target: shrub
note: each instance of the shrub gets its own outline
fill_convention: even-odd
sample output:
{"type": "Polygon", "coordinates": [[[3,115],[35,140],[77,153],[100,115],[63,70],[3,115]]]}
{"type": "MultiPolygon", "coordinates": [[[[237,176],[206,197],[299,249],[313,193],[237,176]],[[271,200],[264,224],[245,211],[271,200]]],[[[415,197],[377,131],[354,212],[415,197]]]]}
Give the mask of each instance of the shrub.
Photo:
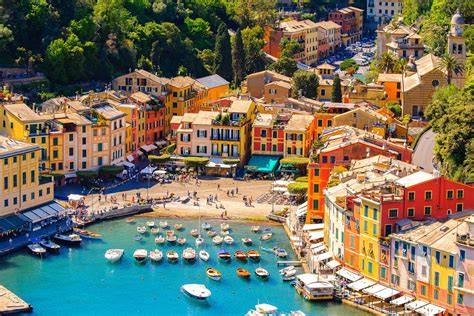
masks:
{"type": "Polygon", "coordinates": [[[170,154],[166,153],[163,154],[159,156],[155,155],[150,155],[149,154],[148,159],[153,165],[161,164],[165,163],[171,159],[170,154]]]}
{"type": "Polygon", "coordinates": [[[99,172],[98,172],[101,177],[113,177],[121,173],[124,169],[124,167],[122,166],[109,165],[107,166],[103,166],[99,168],[99,172]]]}
{"type": "Polygon", "coordinates": [[[240,163],[240,159],[236,158],[224,158],[223,161],[224,164],[232,165],[234,164],[238,164],[240,163]]]}
{"type": "Polygon", "coordinates": [[[209,161],[209,158],[203,157],[185,157],[183,160],[186,166],[188,167],[192,167],[197,168],[206,166],[209,161]]]}
{"type": "Polygon", "coordinates": [[[303,177],[299,177],[295,179],[296,182],[307,183],[308,181],[308,177],[306,176],[301,176],[303,177]]]}
{"type": "Polygon", "coordinates": [[[309,159],[305,157],[301,157],[292,156],[288,157],[287,157],[280,160],[280,164],[293,166],[297,168],[305,167],[308,165],[309,161],[309,159]]]}
{"type": "Polygon", "coordinates": [[[308,185],[308,183],[304,182],[293,182],[295,183],[291,183],[288,185],[288,189],[289,193],[299,195],[303,195],[307,193],[308,185]]]}

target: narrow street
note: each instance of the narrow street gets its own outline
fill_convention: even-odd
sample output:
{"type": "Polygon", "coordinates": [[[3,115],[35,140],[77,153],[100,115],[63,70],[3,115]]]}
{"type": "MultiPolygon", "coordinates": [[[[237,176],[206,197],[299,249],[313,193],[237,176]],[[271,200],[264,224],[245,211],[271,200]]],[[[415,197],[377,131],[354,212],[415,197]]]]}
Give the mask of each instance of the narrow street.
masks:
{"type": "Polygon", "coordinates": [[[434,148],[436,133],[434,133],[432,129],[430,129],[422,135],[414,150],[413,157],[413,163],[419,166],[424,169],[424,171],[428,172],[432,172],[434,169],[433,161],[434,155],[434,151],[433,153],[434,148]]]}

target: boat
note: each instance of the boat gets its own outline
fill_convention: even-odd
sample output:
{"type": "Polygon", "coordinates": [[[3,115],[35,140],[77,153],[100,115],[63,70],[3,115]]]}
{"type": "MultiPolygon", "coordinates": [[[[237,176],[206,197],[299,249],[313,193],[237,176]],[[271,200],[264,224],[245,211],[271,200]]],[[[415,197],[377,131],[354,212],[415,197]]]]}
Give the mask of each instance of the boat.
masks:
{"type": "Polygon", "coordinates": [[[260,226],[252,226],[251,229],[252,232],[257,233],[260,231],[260,226]]]}
{"type": "Polygon", "coordinates": [[[266,233],[261,236],[260,239],[264,241],[269,240],[272,236],[273,235],[270,231],[270,233],[266,233]]]}
{"type": "Polygon", "coordinates": [[[135,223],[135,218],[131,217],[130,217],[126,219],[126,222],[132,224],[130,223],[135,223]]]}
{"type": "Polygon", "coordinates": [[[196,238],[195,243],[197,247],[198,247],[204,243],[204,239],[203,238],[199,236],[200,237],[196,238]]]}
{"type": "Polygon", "coordinates": [[[203,230],[209,230],[211,229],[211,225],[209,223],[205,222],[201,225],[201,226],[203,230]]]}
{"type": "Polygon", "coordinates": [[[171,244],[173,244],[177,241],[177,237],[174,235],[170,235],[166,237],[166,241],[171,244]]]}
{"type": "Polygon", "coordinates": [[[76,234],[65,235],[61,234],[55,234],[53,238],[56,242],[71,246],[77,246],[81,244],[82,240],[80,236],[76,234]]]}
{"type": "Polygon", "coordinates": [[[231,260],[231,256],[229,252],[224,249],[222,249],[218,251],[218,257],[223,260],[225,261],[229,261],[231,260]]]}
{"type": "Polygon", "coordinates": [[[244,251],[238,250],[234,253],[234,257],[239,260],[245,262],[247,261],[247,255],[244,251]]]}
{"type": "Polygon", "coordinates": [[[259,261],[260,259],[260,255],[258,251],[254,250],[251,250],[247,252],[247,254],[248,258],[254,261],[259,261]]]}
{"type": "Polygon", "coordinates": [[[229,235],[228,235],[223,238],[223,239],[226,244],[230,245],[234,243],[234,239],[229,235]]]}
{"type": "Polygon", "coordinates": [[[193,229],[190,231],[190,235],[194,237],[198,237],[199,236],[199,232],[198,229],[193,229]]]}
{"type": "Polygon", "coordinates": [[[159,262],[161,261],[163,257],[163,253],[159,249],[156,249],[151,251],[150,250],[149,257],[152,262],[159,262]]]}
{"type": "Polygon", "coordinates": [[[144,238],[140,235],[135,235],[134,238],[135,241],[140,241],[144,238]]]}
{"type": "Polygon", "coordinates": [[[57,244],[50,240],[44,239],[40,241],[39,244],[49,252],[53,253],[57,253],[59,252],[61,247],[57,244]]]}
{"type": "Polygon", "coordinates": [[[147,250],[143,249],[137,249],[133,254],[134,259],[139,263],[142,263],[146,261],[148,254],[147,250]]]}
{"type": "Polygon", "coordinates": [[[257,304],[256,306],[255,304],[255,309],[249,311],[244,315],[247,316],[274,316],[279,315],[278,310],[278,308],[272,305],[268,304],[257,304]]]}
{"type": "Polygon", "coordinates": [[[204,286],[206,285],[198,284],[186,284],[181,287],[181,291],[185,294],[193,298],[200,300],[205,300],[211,296],[211,291],[204,286]]]}
{"type": "Polygon", "coordinates": [[[311,301],[322,300],[333,300],[334,296],[334,285],[329,282],[320,280],[317,274],[301,274],[296,276],[296,281],[294,286],[296,291],[301,295],[307,300],[311,301]]]}
{"type": "Polygon", "coordinates": [[[95,239],[97,240],[102,239],[102,234],[101,234],[94,232],[77,228],[74,228],[73,231],[77,234],[83,238],[90,239],[95,239]]]}
{"type": "Polygon", "coordinates": [[[238,268],[237,268],[236,272],[239,277],[246,278],[250,278],[250,272],[247,270],[241,267],[240,267],[238,268]]]}
{"type": "Polygon", "coordinates": [[[166,222],[168,221],[160,221],[159,224],[160,227],[164,229],[165,228],[169,227],[168,223],[166,222]]]}
{"type": "Polygon", "coordinates": [[[247,238],[245,237],[241,239],[241,240],[243,244],[248,246],[252,245],[253,242],[251,238],[247,238]]]}
{"type": "Polygon", "coordinates": [[[220,236],[218,235],[212,238],[212,242],[216,245],[219,245],[223,242],[223,238],[220,236]]]}
{"type": "Polygon", "coordinates": [[[186,242],[186,238],[182,237],[180,237],[177,239],[177,243],[180,245],[184,245],[186,242]]]}
{"type": "Polygon", "coordinates": [[[168,230],[165,232],[166,236],[171,236],[175,234],[174,230],[168,230]]]}
{"type": "Polygon", "coordinates": [[[220,226],[221,230],[226,231],[228,231],[230,228],[229,224],[225,223],[221,223],[220,226]]]}
{"type": "Polygon", "coordinates": [[[173,262],[173,263],[178,261],[179,259],[179,254],[175,251],[172,250],[168,251],[166,255],[169,262],[173,262]]]}
{"type": "Polygon", "coordinates": [[[200,259],[207,262],[209,260],[210,256],[208,252],[203,249],[199,251],[199,255],[198,253],[200,259]]]}
{"type": "Polygon", "coordinates": [[[35,243],[27,245],[27,247],[32,254],[36,256],[41,257],[45,255],[46,253],[46,249],[41,246],[41,245],[37,243],[35,243]]]}
{"type": "Polygon", "coordinates": [[[153,221],[147,221],[146,224],[147,227],[151,228],[155,227],[155,222],[153,221]]]}
{"type": "Polygon", "coordinates": [[[267,228],[264,228],[263,233],[271,233],[272,231],[273,230],[269,227],[265,227],[267,228]]]}
{"type": "Polygon", "coordinates": [[[217,235],[217,232],[213,230],[209,230],[207,233],[208,236],[212,238],[213,237],[217,235]]]}
{"type": "Polygon", "coordinates": [[[206,274],[209,278],[213,280],[218,281],[220,280],[222,276],[221,272],[216,269],[210,267],[206,269],[206,274]]]}
{"type": "Polygon", "coordinates": [[[124,253],[124,249],[109,249],[105,252],[104,256],[110,263],[114,263],[119,261],[122,257],[124,253]]]}
{"type": "Polygon", "coordinates": [[[183,225],[180,223],[176,223],[175,225],[174,223],[174,228],[179,231],[183,229],[183,225]]]}
{"type": "Polygon", "coordinates": [[[282,258],[286,258],[288,255],[285,249],[283,248],[276,248],[275,250],[274,248],[274,252],[277,257],[282,258]]]}
{"type": "Polygon", "coordinates": [[[155,238],[155,243],[158,244],[162,244],[167,240],[161,235],[155,238]]]}
{"type": "Polygon", "coordinates": [[[146,226],[138,226],[137,228],[137,232],[141,234],[145,234],[147,230],[146,226]]]}
{"type": "Polygon", "coordinates": [[[282,276],[282,280],[286,282],[295,280],[295,278],[296,271],[290,271],[295,273],[295,274],[292,273],[286,274],[282,276]]]}
{"type": "Polygon", "coordinates": [[[267,279],[269,276],[270,275],[268,271],[261,267],[257,267],[259,268],[255,269],[255,274],[259,277],[263,279],[267,279]]]}
{"type": "Polygon", "coordinates": [[[196,257],[196,251],[192,248],[187,248],[183,250],[182,255],[183,259],[187,261],[188,262],[194,262],[194,261],[196,257]]]}
{"type": "Polygon", "coordinates": [[[296,272],[296,267],[291,265],[289,266],[288,266],[284,268],[279,270],[280,275],[283,275],[290,271],[291,271],[295,270],[296,272]]]}
{"type": "Polygon", "coordinates": [[[155,227],[153,227],[152,229],[151,227],[151,232],[153,235],[157,235],[159,232],[159,228],[155,227]]]}
{"type": "Polygon", "coordinates": [[[229,231],[223,230],[222,231],[221,229],[220,234],[224,236],[229,235],[229,231]]]}

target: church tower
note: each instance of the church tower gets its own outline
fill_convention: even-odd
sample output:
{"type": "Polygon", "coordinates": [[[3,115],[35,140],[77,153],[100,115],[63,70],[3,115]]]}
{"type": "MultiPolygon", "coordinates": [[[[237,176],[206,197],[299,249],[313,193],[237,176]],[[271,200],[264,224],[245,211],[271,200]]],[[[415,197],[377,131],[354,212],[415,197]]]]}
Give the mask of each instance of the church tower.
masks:
{"type": "MultiPolygon", "coordinates": [[[[465,40],[463,36],[464,26],[464,19],[460,13],[459,8],[452,17],[450,24],[450,29],[448,35],[448,54],[455,57],[462,65],[466,65],[466,45],[465,40]]],[[[453,74],[453,82],[456,86],[460,87],[464,85],[465,74],[464,73],[458,74],[453,74]]]]}

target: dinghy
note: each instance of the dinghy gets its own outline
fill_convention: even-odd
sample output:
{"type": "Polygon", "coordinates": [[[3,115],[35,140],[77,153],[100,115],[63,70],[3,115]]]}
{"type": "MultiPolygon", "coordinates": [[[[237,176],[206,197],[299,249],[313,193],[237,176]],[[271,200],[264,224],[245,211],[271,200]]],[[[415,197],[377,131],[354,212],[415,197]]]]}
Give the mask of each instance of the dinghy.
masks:
{"type": "Polygon", "coordinates": [[[274,234],[270,233],[266,233],[264,234],[259,238],[263,241],[269,240],[272,236],[274,234]]]}
{"type": "Polygon", "coordinates": [[[179,231],[183,229],[183,225],[180,223],[176,223],[175,225],[174,223],[174,228],[179,231]]]}
{"type": "Polygon", "coordinates": [[[147,230],[146,226],[138,226],[137,228],[137,232],[140,234],[145,234],[147,230]]]}
{"type": "Polygon", "coordinates": [[[180,245],[184,245],[186,242],[186,238],[182,237],[180,237],[177,239],[177,243],[180,245]]]}
{"type": "Polygon", "coordinates": [[[212,238],[212,242],[216,245],[219,245],[223,242],[223,238],[220,236],[218,235],[212,238]]]}
{"type": "Polygon", "coordinates": [[[247,255],[244,251],[238,250],[234,253],[235,258],[243,262],[246,262],[247,260],[247,255]]]}
{"type": "Polygon", "coordinates": [[[252,232],[257,233],[260,231],[260,226],[252,226],[251,229],[252,232]]]}
{"type": "Polygon", "coordinates": [[[217,232],[213,230],[209,230],[207,233],[208,236],[212,238],[213,237],[217,235],[217,232]]]}
{"type": "Polygon", "coordinates": [[[250,272],[247,270],[243,268],[239,267],[240,268],[237,268],[236,272],[239,277],[244,278],[248,278],[246,279],[250,278],[250,272]]]}
{"type": "Polygon", "coordinates": [[[252,245],[253,242],[251,238],[247,238],[245,237],[241,239],[243,244],[248,246],[252,245]]]}
{"type": "Polygon", "coordinates": [[[204,243],[204,239],[202,237],[198,237],[197,239],[196,237],[195,243],[197,247],[198,247],[204,243]]]}
{"type": "Polygon", "coordinates": [[[234,239],[229,235],[228,235],[223,238],[223,239],[226,244],[230,245],[234,243],[234,239]]]}
{"type": "Polygon", "coordinates": [[[195,237],[199,236],[199,232],[198,229],[193,229],[190,231],[190,235],[194,237],[195,237]]]}
{"type": "Polygon", "coordinates": [[[173,244],[177,241],[177,237],[174,235],[168,235],[166,238],[167,242],[171,244],[173,244]]]}
{"type": "Polygon", "coordinates": [[[255,270],[255,274],[259,277],[263,279],[267,279],[269,276],[269,272],[263,268],[261,267],[260,267],[255,270]]]}
{"type": "Polygon", "coordinates": [[[151,251],[150,250],[149,257],[152,262],[159,262],[161,261],[163,257],[163,253],[159,249],[156,249],[151,251]]]}
{"type": "Polygon", "coordinates": [[[182,256],[184,260],[186,260],[188,262],[194,262],[196,257],[196,251],[192,248],[185,248],[187,249],[183,250],[182,256]]]}
{"type": "Polygon", "coordinates": [[[162,235],[159,236],[155,238],[155,243],[157,244],[161,244],[165,243],[166,240],[165,239],[162,235]]]}
{"type": "Polygon", "coordinates": [[[168,221],[160,221],[159,224],[160,227],[164,229],[169,227],[169,226],[167,222],[168,221]]]}
{"type": "Polygon", "coordinates": [[[207,262],[209,260],[210,256],[208,252],[203,249],[199,251],[199,258],[204,261],[207,262]]]}
{"type": "Polygon", "coordinates": [[[251,250],[247,252],[248,258],[254,261],[259,261],[260,259],[260,255],[258,251],[254,250],[251,250]]]}
{"type": "Polygon", "coordinates": [[[221,272],[220,272],[216,269],[210,267],[206,269],[206,274],[209,278],[213,280],[218,281],[220,280],[222,276],[221,272]]]}
{"type": "Polygon", "coordinates": [[[147,227],[151,228],[155,227],[155,222],[153,221],[147,221],[146,224],[147,227]]]}
{"type": "Polygon", "coordinates": [[[223,260],[225,261],[229,261],[231,260],[231,256],[229,252],[228,252],[224,249],[222,249],[218,251],[218,257],[223,260]]]}
{"type": "Polygon", "coordinates": [[[139,263],[141,263],[145,262],[148,255],[148,254],[147,250],[143,249],[138,249],[134,252],[133,256],[135,260],[139,263]]]}
{"type": "Polygon", "coordinates": [[[167,255],[167,260],[172,263],[177,262],[179,259],[179,254],[175,251],[171,250],[167,252],[166,257],[167,255]]]}

